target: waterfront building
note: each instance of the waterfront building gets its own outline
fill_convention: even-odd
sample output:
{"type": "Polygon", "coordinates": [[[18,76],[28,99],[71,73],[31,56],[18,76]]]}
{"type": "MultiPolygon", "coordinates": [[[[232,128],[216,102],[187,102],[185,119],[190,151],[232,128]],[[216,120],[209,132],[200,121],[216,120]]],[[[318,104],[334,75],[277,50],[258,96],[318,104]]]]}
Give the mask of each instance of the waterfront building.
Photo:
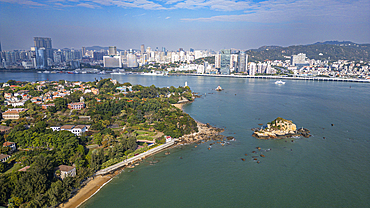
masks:
{"type": "Polygon", "coordinates": [[[241,73],[243,73],[247,71],[247,57],[248,55],[243,51],[241,51],[238,56],[238,59],[237,68],[236,72],[241,73]]]}
{"type": "Polygon", "coordinates": [[[252,62],[251,62],[247,65],[249,65],[248,71],[250,72],[248,74],[252,76],[255,76],[257,70],[257,66],[256,63],[252,62]]]}
{"type": "Polygon", "coordinates": [[[220,73],[224,75],[229,75],[230,73],[230,66],[231,54],[231,50],[229,49],[222,49],[220,55],[221,55],[220,68],[220,73]]]}
{"type": "Polygon", "coordinates": [[[122,64],[121,56],[117,55],[113,56],[103,56],[103,63],[105,68],[119,68],[123,65],[122,64]]]}
{"type": "Polygon", "coordinates": [[[137,61],[136,56],[133,52],[131,48],[130,51],[127,55],[127,67],[134,68],[134,67],[138,67],[138,65],[137,61]]]}
{"type": "Polygon", "coordinates": [[[51,38],[39,37],[34,37],[34,46],[37,48],[43,48],[45,49],[46,57],[45,59],[49,58],[53,60],[53,54],[52,43],[51,38]]]}

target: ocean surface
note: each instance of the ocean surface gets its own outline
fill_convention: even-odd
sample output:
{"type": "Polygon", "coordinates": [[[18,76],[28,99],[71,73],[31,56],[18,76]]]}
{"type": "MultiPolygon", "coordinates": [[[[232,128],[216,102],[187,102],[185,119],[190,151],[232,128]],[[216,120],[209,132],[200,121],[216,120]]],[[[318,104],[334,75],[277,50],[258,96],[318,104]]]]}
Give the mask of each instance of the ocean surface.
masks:
{"type": "Polygon", "coordinates": [[[233,136],[237,139],[224,147],[215,143],[209,151],[209,142],[196,146],[194,144],[173,148],[170,155],[158,154],[145,160],[130,173],[128,168],[105,186],[94,196],[80,207],[86,208],[103,207],[370,207],[370,84],[339,82],[326,82],[295,80],[284,80],[286,85],[274,85],[275,80],[181,76],[162,77],[133,75],[55,74],[20,73],[0,72],[0,83],[10,79],[26,81],[49,80],[92,81],[96,79],[111,77],[121,83],[126,82],[147,86],[154,85],[161,87],[174,86],[183,86],[186,81],[190,89],[202,96],[183,109],[198,121],[225,129],[224,136],[233,136]],[[299,127],[308,128],[313,136],[309,138],[294,138],[278,140],[259,140],[253,137],[251,129],[274,119],[280,117],[291,120],[299,127]],[[225,90],[220,92],[213,91],[219,85],[225,90]],[[154,165],[148,164],[152,160],[160,161],[154,165]],[[252,156],[257,156],[259,164],[254,161],[252,156]],[[258,151],[255,147],[261,147],[262,151],[258,151]],[[266,157],[259,157],[260,153],[266,157]]]}

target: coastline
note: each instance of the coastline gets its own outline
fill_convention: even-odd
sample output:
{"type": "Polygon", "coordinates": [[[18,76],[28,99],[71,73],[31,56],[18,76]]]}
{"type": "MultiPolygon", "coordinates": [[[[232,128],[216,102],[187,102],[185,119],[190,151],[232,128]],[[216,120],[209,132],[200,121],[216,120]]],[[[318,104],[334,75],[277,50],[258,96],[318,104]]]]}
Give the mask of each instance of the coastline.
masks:
{"type": "Polygon", "coordinates": [[[91,179],[87,183],[87,184],[77,191],[78,192],[69,199],[69,200],[64,203],[61,204],[57,207],[63,208],[74,207],[76,208],[80,206],[87,201],[93,196],[97,193],[107,184],[117,175],[120,173],[122,169],[119,169],[112,174],[108,174],[103,176],[96,176],[91,179]]]}
{"type": "MultiPolygon", "coordinates": [[[[77,191],[77,193],[71,197],[68,201],[57,206],[61,208],[70,207],[78,207],[87,201],[97,193],[117,175],[121,173],[124,168],[120,168],[117,170],[113,172],[115,173],[97,176],[87,182],[87,184],[77,191]]],[[[178,144],[188,144],[198,142],[202,140],[218,139],[219,140],[225,137],[218,134],[224,130],[219,128],[213,127],[208,124],[204,124],[198,121],[196,121],[198,128],[198,132],[191,134],[182,136],[178,144]]],[[[183,106],[192,102],[183,102],[185,103],[171,104],[176,107],[183,111],[183,106]]]]}

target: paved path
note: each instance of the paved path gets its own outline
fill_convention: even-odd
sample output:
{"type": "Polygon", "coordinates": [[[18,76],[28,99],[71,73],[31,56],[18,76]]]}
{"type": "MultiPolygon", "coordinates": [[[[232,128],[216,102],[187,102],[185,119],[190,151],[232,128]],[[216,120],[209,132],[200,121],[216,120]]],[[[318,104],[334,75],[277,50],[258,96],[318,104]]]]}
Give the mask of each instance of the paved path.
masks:
{"type": "Polygon", "coordinates": [[[122,167],[126,166],[135,162],[136,161],[144,158],[161,151],[164,149],[169,147],[175,144],[175,140],[173,140],[157,147],[151,149],[145,152],[135,156],[116,164],[101,170],[97,171],[95,175],[103,175],[122,167]]]}

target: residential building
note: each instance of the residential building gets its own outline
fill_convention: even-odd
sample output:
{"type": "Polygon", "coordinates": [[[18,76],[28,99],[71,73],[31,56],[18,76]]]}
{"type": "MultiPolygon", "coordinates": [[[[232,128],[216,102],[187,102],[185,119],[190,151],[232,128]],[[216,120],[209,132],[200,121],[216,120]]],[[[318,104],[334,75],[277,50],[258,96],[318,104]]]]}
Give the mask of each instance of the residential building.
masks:
{"type": "Polygon", "coordinates": [[[4,154],[0,154],[0,161],[2,162],[6,162],[6,160],[7,160],[12,156],[4,154]]]}
{"type": "Polygon", "coordinates": [[[57,167],[57,171],[60,171],[60,175],[58,174],[59,176],[62,180],[67,177],[72,177],[76,176],[76,168],[72,166],[62,165],[61,165],[57,167]]]}
{"type": "Polygon", "coordinates": [[[85,106],[85,104],[80,102],[78,103],[70,103],[68,104],[68,108],[71,109],[79,110],[84,108],[85,106]]]}
{"type": "Polygon", "coordinates": [[[3,147],[9,147],[10,149],[10,153],[14,152],[16,149],[16,144],[13,142],[4,142],[3,145],[3,147]]]}
{"type": "Polygon", "coordinates": [[[28,109],[20,108],[12,108],[14,109],[10,109],[5,112],[2,115],[4,120],[5,119],[19,119],[19,113],[27,110],[28,109]]]}

